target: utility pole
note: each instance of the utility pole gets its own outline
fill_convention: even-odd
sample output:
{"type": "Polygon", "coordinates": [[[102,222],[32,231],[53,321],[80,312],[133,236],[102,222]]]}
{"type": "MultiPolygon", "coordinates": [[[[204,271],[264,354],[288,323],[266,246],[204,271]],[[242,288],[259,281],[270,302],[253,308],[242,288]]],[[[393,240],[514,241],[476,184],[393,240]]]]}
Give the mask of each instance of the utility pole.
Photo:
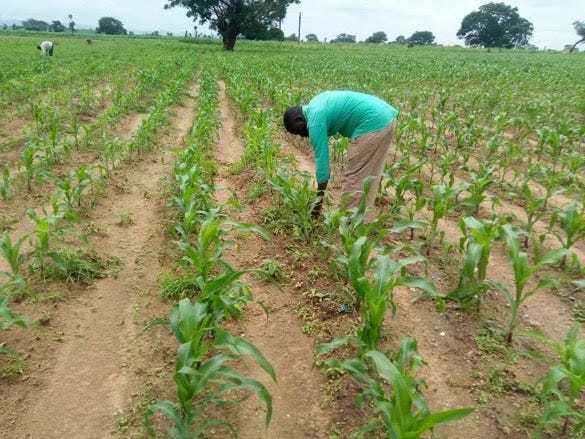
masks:
{"type": "Polygon", "coordinates": [[[298,27],[298,43],[300,43],[301,39],[301,12],[299,12],[298,27]]]}

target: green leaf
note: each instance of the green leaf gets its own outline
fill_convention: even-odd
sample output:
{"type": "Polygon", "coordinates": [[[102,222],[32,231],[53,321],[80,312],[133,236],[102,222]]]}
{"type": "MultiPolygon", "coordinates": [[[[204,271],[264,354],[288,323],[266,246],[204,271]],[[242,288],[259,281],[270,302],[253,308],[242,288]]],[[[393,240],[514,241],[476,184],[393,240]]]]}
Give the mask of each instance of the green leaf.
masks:
{"type": "Polygon", "coordinates": [[[162,412],[171,422],[175,429],[169,429],[169,433],[174,430],[175,435],[170,435],[176,437],[188,437],[189,432],[182,418],[179,407],[174,403],[170,401],[159,401],[149,406],[145,415],[144,424],[151,437],[157,437],[156,433],[152,425],[151,419],[154,414],[158,411],[162,412]]]}
{"type": "Polygon", "coordinates": [[[405,221],[400,221],[394,224],[389,230],[390,233],[400,233],[406,230],[413,229],[420,229],[426,227],[428,223],[418,220],[403,220],[405,221]]]}
{"type": "Polygon", "coordinates": [[[16,325],[22,328],[26,328],[27,322],[13,313],[13,312],[8,306],[8,302],[10,297],[7,295],[0,298],[0,330],[6,329],[12,325],[16,325]]]}
{"type": "Polygon", "coordinates": [[[316,349],[315,353],[315,357],[323,355],[339,348],[349,343],[350,341],[355,340],[355,336],[349,336],[338,336],[332,341],[328,343],[323,343],[316,349]]]}
{"type": "Polygon", "coordinates": [[[542,264],[553,264],[559,261],[569,253],[568,249],[562,248],[561,249],[557,249],[546,253],[542,257],[539,262],[542,264]]]}
{"type": "Polygon", "coordinates": [[[191,341],[187,341],[186,343],[182,343],[179,347],[178,352],[177,368],[188,367],[192,367],[195,362],[195,355],[194,357],[191,341]]]}
{"type": "Polygon", "coordinates": [[[404,277],[400,279],[400,283],[405,286],[420,289],[427,293],[431,297],[438,297],[438,293],[433,282],[425,278],[413,276],[407,276],[409,277],[404,277]]]}
{"type": "Polygon", "coordinates": [[[273,409],[272,406],[272,396],[266,387],[260,382],[252,378],[246,377],[241,375],[233,369],[223,369],[223,375],[236,385],[230,390],[243,389],[249,389],[256,393],[264,403],[267,411],[265,419],[265,424],[267,428],[271,421],[273,409]]]}
{"type": "Polygon", "coordinates": [[[226,353],[221,353],[212,357],[206,361],[201,365],[197,371],[198,373],[198,377],[196,385],[196,393],[201,393],[206,387],[209,380],[213,379],[222,372],[222,368],[224,364],[234,359],[235,358],[226,353]]]}
{"type": "Polygon", "coordinates": [[[232,226],[236,229],[243,232],[248,233],[255,233],[259,235],[266,240],[271,241],[272,237],[268,231],[264,228],[255,224],[249,223],[241,223],[230,221],[225,221],[224,224],[228,224],[232,226]]]}
{"type": "Polygon", "coordinates": [[[234,337],[225,331],[219,328],[214,328],[215,339],[214,346],[218,348],[226,348],[236,355],[248,355],[252,357],[265,372],[269,374],[272,379],[276,382],[276,375],[273,367],[258,348],[250,342],[240,337],[234,337]]]}
{"type": "Polygon", "coordinates": [[[451,422],[459,420],[467,416],[475,410],[475,408],[472,407],[468,408],[464,408],[447,410],[440,412],[432,413],[424,417],[423,421],[418,427],[421,433],[428,430],[433,428],[437,425],[441,423],[451,422]]]}
{"type": "Polygon", "coordinates": [[[493,282],[492,285],[498,289],[505,297],[509,303],[511,303],[515,301],[514,295],[506,286],[499,282],[493,282]]]}

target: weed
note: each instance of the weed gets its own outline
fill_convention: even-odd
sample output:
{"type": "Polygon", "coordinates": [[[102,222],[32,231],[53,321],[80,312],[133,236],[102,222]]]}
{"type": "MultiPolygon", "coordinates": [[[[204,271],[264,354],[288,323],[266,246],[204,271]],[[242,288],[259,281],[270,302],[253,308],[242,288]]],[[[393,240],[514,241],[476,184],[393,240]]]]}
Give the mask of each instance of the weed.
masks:
{"type": "Polygon", "coordinates": [[[196,278],[190,275],[178,276],[166,273],[162,273],[159,277],[162,287],[160,294],[161,297],[167,300],[177,301],[186,297],[195,297],[200,292],[200,288],[196,278]]]}
{"type": "Polygon", "coordinates": [[[480,351],[488,355],[496,355],[501,356],[506,355],[508,348],[505,342],[505,335],[503,330],[501,330],[494,326],[495,322],[488,321],[482,323],[474,340],[480,351]]]}
{"type": "Polygon", "coordinates": [[[24,375],[26,364],[24,360],[20,354],[16,351],[11,349],[0,346],[0,378],[5,379],[9,378],[13,378],[24,375]]]}
{"type": "Polygon", "coordinates": [[[263,270],[274,280],[278,282],[283,281],[287,276],[284,269],[283,265],[276,261],[268,259],[262,260],[263,270]]]}
{"type": "Polygon", "coordinates": [[[120,216],[119,226],[126,228],[131,226],[135,224],[135,221],[132,213],[122,213],[120,216]]]}
{"type": "Polygon", "coordinates": [[[62,279],[71,282],[90,282],[95,279],[106,277],[110,271],[115,270],[119,265],[119,260],[111,257],[107,258],[100,257],[95,251],[79,249],[71,250],[66,249],[56,252],[54,263],[46,267],[45,272],[47,277],[55,279],[62,279]]]}

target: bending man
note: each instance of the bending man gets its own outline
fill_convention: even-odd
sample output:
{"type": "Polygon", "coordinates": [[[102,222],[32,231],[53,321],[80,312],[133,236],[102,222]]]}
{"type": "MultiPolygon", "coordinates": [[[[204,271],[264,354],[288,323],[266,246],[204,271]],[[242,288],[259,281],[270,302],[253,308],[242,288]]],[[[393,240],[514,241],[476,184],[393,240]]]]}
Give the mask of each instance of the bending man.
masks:
{"type": "Polygon", "coordinates": [[[348,161],[344,174],[342,189],[342,201],[348,196],[345,208],[358,207],[362,194],[364,181],[367,177],[372,176],[372,186],[367,198],[367,206],[373,207],[380,179],[395,130],[395,121],[398,111],[380,98],[362,93],[350,91],[326,91],[315,96],[307,105],[291,107],[284,112],[284,126],[289,133],[309,138],[312,144],[315,156],[318,203],[313,213],[317,217],[321,211],[323,198],[330,176],[330,158],[328,137],[338,133],[350,139],[347,155],[348,161]]]}
{"type": "Polygon", "coordinates": [[[36,47],[41,51],[41,55],[44,55],[53,56],[53,43],[50,41],[44,41],[38,46],[36,47]]]}

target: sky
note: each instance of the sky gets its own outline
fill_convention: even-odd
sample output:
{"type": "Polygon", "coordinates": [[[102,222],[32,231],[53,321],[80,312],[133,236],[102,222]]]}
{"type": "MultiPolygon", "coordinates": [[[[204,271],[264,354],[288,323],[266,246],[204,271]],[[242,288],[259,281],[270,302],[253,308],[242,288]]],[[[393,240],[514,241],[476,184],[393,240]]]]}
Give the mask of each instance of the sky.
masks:
{"type": "MultiPolygon", "coordinates": [[[[311,33],[316,35],[320,41],[334,39],[337,35],[344,33],[356,36],[356,41],[362,41],[377,31],[385,32],[390,42],[401,36],[408,37],[417,31],[429,31],[433,33],[436,43],[445,45],[464,44],[463,40],[457,38],[456,34],[464,17],[490,1],[484,0],[302,0],[300,4],[289,6],[287,16],[281,26],[285,36],[298,33],[299,14],[301,14],[301,38],[311,33]]],[[[120,20],[126,29],[139,34],[157,30],[162,34],[172,32],[176,35],[183,35],[186,31],[193,32],[193,26],[197,24],[199,32],[210,33],[206,25],[202,26],[186,16],[186,9],[180,7],[164,10],[165,0],[0,0],[0,23],[31,18],[50,22],[60,20],[66,27],[71,13],[78,28],[84,26],[96,28],[99,18],[106,16],[120,20]]],[[[535,28],[530,43],[542,49],[561,49],[567,44],[573,44],[579,39],[572,25],[573,21],[585,21],[585,0],[493,0],[517,8],[519,15],[532,23],[535,28]]]]}

